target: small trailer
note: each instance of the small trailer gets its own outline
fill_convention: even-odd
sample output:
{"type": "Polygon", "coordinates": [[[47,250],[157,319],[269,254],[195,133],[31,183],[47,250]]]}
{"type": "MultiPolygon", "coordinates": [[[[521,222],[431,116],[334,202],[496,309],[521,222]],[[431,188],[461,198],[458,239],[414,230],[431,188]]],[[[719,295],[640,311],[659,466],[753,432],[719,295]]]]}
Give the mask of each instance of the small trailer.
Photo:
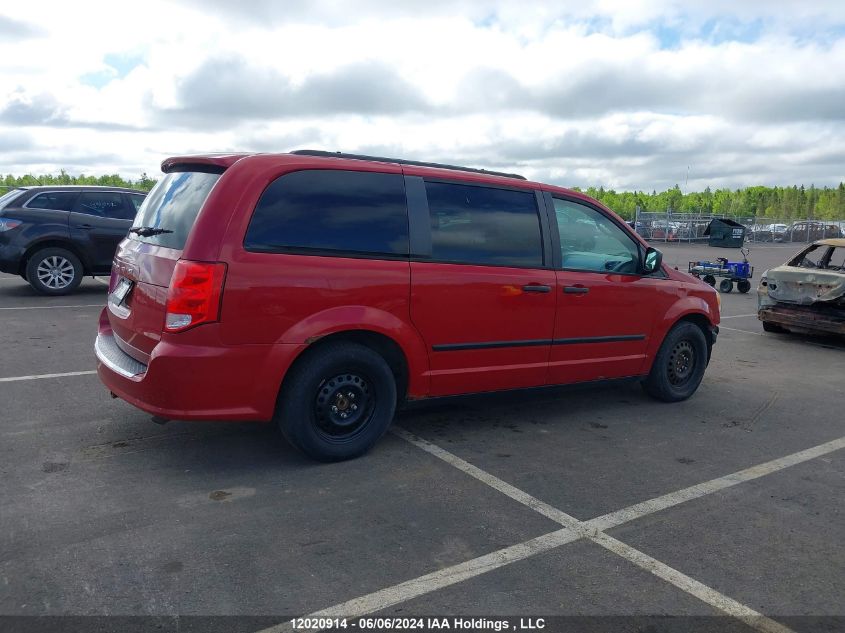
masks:
{"type": "Polygon", "coordinates": [[[753,275],[753,267],[747,261],[748,249],[740,249],[743,256],[743,262],[732,262],[725,258],[717,258],[715,262],[711,261],[689,261],[689,273],[715,287],[717,277],[723,278],[719,284],[719,290],[724,293],[728,293],[732,291],[735,282],[739,293],[748,293],[751,287],[750,279],[753,275]]]}

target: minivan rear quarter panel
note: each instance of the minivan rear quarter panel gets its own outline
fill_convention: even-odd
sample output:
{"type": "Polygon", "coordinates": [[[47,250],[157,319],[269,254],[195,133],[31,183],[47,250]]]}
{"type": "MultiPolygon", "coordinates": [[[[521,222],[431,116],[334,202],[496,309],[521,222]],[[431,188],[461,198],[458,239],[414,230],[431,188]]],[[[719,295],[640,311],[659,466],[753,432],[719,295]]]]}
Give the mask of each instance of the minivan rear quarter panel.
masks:
{"type": "Polygon", "coordinates": [[[221,225],[216,217],[230,204],[237,209],[227,224],[217,259],[227,263],[227,273],[220,318],[222,344],[232,346],[241,345],[312,344],[322,338],[340,331],[361,330],[381,334],[393,340],[403,350],[409,373],[408,396],[420,397],[428,394],[428,358],[424,342],[410,324],[410,263],[408,258],[351,257],[329,252],[314,254],[253,252],[245,248],[244,240],[255,209],[262,194],[273,181],[287,174],[305,169],[337,169],[402,175],[398,165],[339,162],[335,166],[324,160],[317,163],[294,158],[280,166],[278,158],[265,162],[263,156],[241,160],[223,174],[216,190],[231,189],[235,182],[242,195],[237,200],[211,194],[185,249],[185,258],[194,259],[206,252],[207,244],[195,237],[200,230],[210,234],[221,225]]]}

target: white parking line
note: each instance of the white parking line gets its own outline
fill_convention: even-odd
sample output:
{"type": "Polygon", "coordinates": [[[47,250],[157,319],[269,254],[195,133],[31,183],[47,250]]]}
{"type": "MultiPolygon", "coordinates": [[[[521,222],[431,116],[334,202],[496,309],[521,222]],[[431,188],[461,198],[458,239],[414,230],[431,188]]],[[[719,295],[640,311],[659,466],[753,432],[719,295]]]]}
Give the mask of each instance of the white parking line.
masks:
{"type": "MultiPolygon", "coordinates": [[[[580,536],[565,528],[529,540],[411,580],[329,607],[305,617],[310,618],[346,617],[351,618],[361,617],[466,580],[553,549],[579,539],[580,536]]],[[[293,630],[289,621],[262,630],[258,633],[281,633],[293,630]]]]}
{"type": "Polygon", "coordinates": [[[755,335],[764,336],[764,332],[758,332],[740,329],[728,327],[720,325],[720,330],[725,330],[744,333],[749,334],[755,335]]]}
{"type": "Polygon", "coordinates": [[[106,286],[109,286],[110,282],[110,278],[94,277],[94,280],[106,286]]]}
{"type": "Polygon", "coordinates": [[[751,313],[749,314],[743,314],[737,315],[723,316],[725,315],[719,316],[721,320],[737,318],[753,317],[757,317],[757,313],[751,313]]]}
{"type": "Polygon", "coordinates": [[[577,529],[582,524],[579,520],[545,503],[523,491],[486,472],[444,449],[405,430],[397,427],[392,427],[391,433],[401,438],[493,488],[509,497],[554,521],[571,528],[577,529]]]}
{"type": "Polygon", "coordinates": [[[35,375],[11,377],[0,378],[0,383],[46,379],[97,374],[96,371],[90,370],[92,371],[83,371],[35,375]]]}
{"type": "Polygon", "coordinates": [[[28,310],[47,309],[70,308],[106,307],[101,303],[99,304],[88,304],[66,305],[55,305],[33,306],[11,307],[2,307],[0,310],[28,310]]]}
{"type": "Polygon", "coordinates": [[[724,613],[742,621],[750,627],[765,633],[794,633],[791,629],[730,598],[671,567],[624,543],[604,533],[599,533],[590,539],[596,543],[689,594],[724,613]]]}
{"type": "Polygon", "coordinates": [[[630,506],[590,520],[585,523],[599,531],[604,531],[676,505],[720,491],[738,484],[750,481],[764,476],[845,448],[845,436],[820,445],[721,477],[630,506]]]}
{"type": "Polygon", "coordinates": [[[725,330],[770,338],[772,340],[792,341],[807,346],[805,345],[827,349],[839,349],[840,346],[836,344],[817,342],[800,338],[791,338],[789,334],[775,335],[767,335],[766,333],[728,327],[720,325],[720,330],[725,330]]]}
{"type": "MultiPolygon", "coordinates": [[[[784,469],[832,452],[845,448],[844,437],[722,477],[677,491],[588,521],[581,521],[486,472],[444,449],[403,429],[393,428],[392,433],[522,504],[563,525],[564,529],[483,556],[310,614],[309,618],[335,616],[360,617],[482,574],[495,569],[582,538],[588,539],[728,615],[739,619],[751,627],[764,633],[790,633],[791,629],[730,598],[648,555],[606,534],[602,531],[662,510],[784,469]]],[[[289,623],[283,623],[259,633],[278,633],[291,630],[289,623]]]]}

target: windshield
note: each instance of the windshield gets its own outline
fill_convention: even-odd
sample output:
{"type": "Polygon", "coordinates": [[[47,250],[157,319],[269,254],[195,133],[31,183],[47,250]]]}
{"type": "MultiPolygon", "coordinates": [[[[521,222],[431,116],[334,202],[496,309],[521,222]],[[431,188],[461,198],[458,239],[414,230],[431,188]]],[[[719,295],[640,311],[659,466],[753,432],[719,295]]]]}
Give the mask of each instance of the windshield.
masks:
{"type": "Polygon", "coordinates": [[[11,190],[0,196],[0,209],[4,208],[11,200],[23,192],[25,190],[18,188],[11,190]]]}
{"type": "Polygon", "coordinates": [[[130,237],[137,240],[179,250],[183,249],[198,214],[220,174],[196,172],[173,172],[166,175],[150,192],[139,209],[132,228],[158,229],[162,230],[132,231],[130,237]]]}
{"type": "Polygon", "coordinates": [[[797,267],[804,268],[839,271],[845,271],[845,248],[837,248],[832,246],[816,244],[811,246],[800,253],[796,257],[789,261],[787,265],[797,267]]]}

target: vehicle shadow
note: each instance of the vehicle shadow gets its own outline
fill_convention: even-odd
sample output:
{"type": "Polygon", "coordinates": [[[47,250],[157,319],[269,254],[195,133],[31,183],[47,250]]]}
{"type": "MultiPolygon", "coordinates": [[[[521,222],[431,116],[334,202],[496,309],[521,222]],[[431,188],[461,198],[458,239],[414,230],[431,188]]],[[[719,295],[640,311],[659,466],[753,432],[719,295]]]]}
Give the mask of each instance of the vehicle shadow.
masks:
{"type": "Polygon", "coordinates": [[[596,401],[604,402],[608,410],[617,407],[655,406],[655,401],[647,396],[640,387],[636,378],[618,380],[476,394],[452,397],[436,398],[408,403],[397,414],[396,423],[413,425],[431,420],[447,419],[451,422],[465,424],[467,420],[482,425],[497,424],[501,418],[512,416],[525,420],[544,420],[561,413],[561,404],[565,403],[567,411],[574,419],[583,414],[596,414],[596,401]]]}
{"type": "Polygon", "coordinates": [[[98,283],[84,284],[77,288],[74,292],[67,295],[51,296],[47,295],[43,295],[34,290],[29,284],[21,280],[21,284],[6,284],[0,285],[0,298],[5,297],[13,298],[34,297],[45,299],[72,299],[73,297],[84,296],[90,297],[97,296],[106,296],[108,289],[106,286],[98,283]]]}
{"type": "Polygon", "coordinates": [[[832,335],[827,335],[797,332],[791,332],[787,333],[766,333],[765,336],[770,337],[775,340],[781,340],[785,342],[806,343],[818,347],[835,350],[845,350],[845,337],[839,337],[832,335]]]}
{"type": "Polygon", "coordinates": [[[212,476],[268,472],[278,472],[290,469],[300,470],[304,467],[320,465],[307,459],[287,442],[274,424],[253,422],[188,422],[172,421],[159,426],[147,418],[138,420],[127,433],[127,426],[112,429],[106,442],[84,447],[78,453],[79,461],[112,464],[138,461],[153,469],[180,473],[187,472],[212,476]]]}

